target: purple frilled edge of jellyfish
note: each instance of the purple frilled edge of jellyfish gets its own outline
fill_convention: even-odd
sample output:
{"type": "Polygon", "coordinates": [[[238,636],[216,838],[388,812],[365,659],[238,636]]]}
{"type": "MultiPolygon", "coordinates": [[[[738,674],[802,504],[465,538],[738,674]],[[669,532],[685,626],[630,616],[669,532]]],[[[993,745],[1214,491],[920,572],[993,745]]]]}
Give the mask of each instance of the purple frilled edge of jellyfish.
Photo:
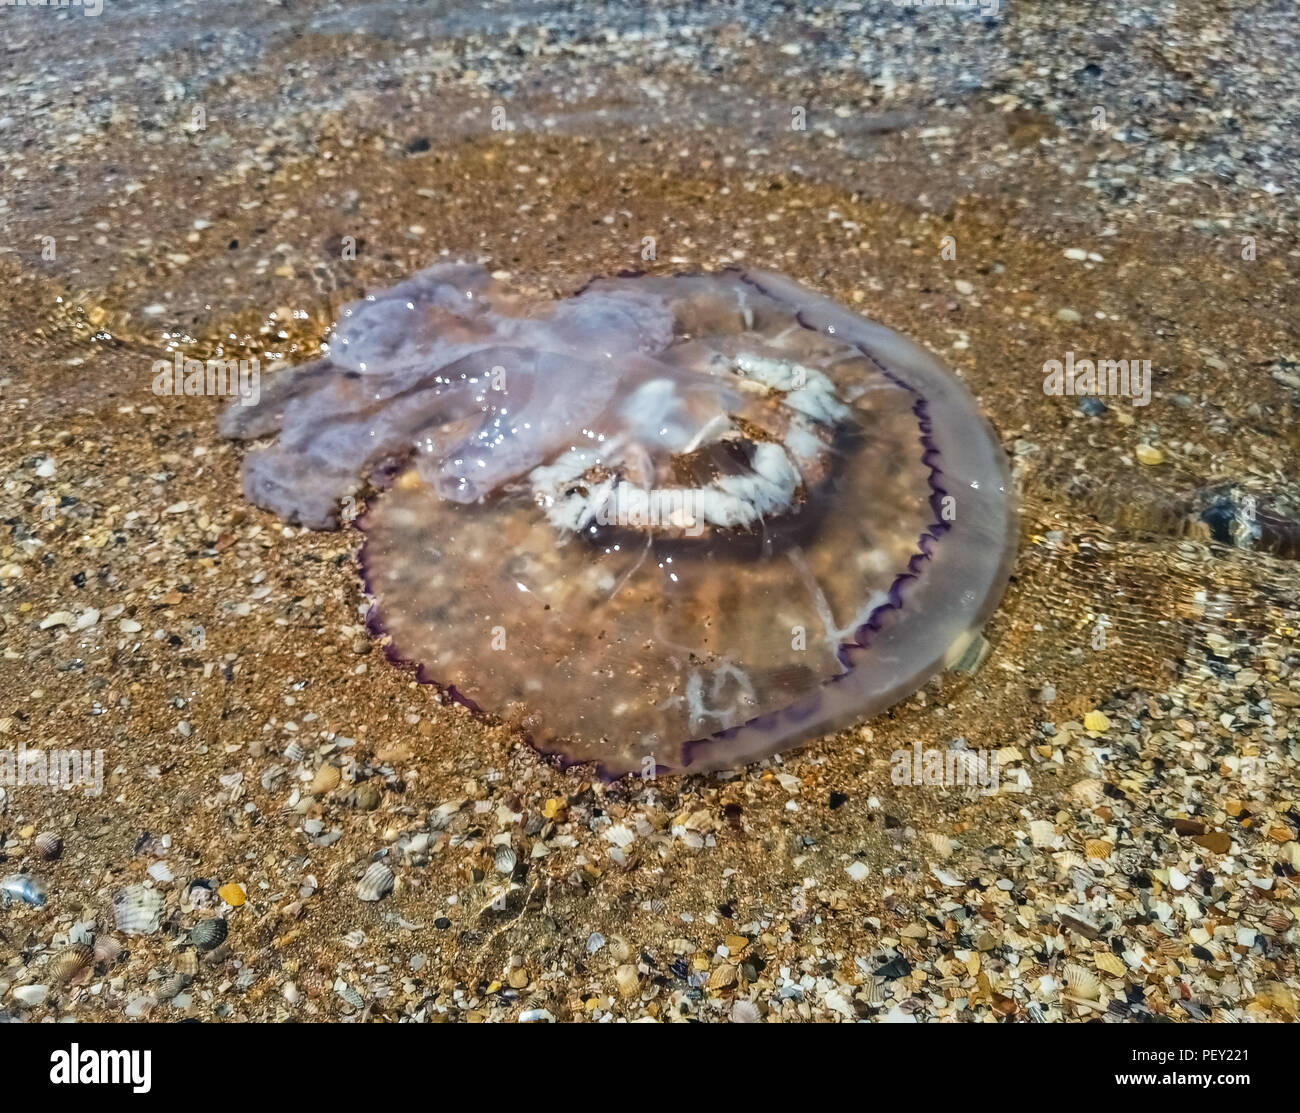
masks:
{"type": "Polygon", "coordinates": [[[362,572],[373,600],[370,629],[387,639],[388,653],[463,702],[519,728],[538,748],[572,762],[595,762],[607,776],[734,767],[881,712],[966,655],[1005,590],[1018,533],[1005,453],[965,387],[939,360],[907,339],[779,275],[743,269],[698,276],[600,278],[565,300],[515,295],[475,265],[441,264],[344,309],[320,360],[275,374],[255,406],[233,405],[221,419],[226,436],[270,442],[250,450],[244,462],[245,497],[286,520],[320,530],[338,527],[342,501],[364,493],[362,572]]]}

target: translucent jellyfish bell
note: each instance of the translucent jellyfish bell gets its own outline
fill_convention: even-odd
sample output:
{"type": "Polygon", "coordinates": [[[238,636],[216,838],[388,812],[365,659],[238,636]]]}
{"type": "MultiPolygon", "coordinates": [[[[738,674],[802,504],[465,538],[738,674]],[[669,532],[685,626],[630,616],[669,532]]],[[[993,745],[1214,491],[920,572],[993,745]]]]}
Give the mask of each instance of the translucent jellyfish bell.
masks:
{"type": "Polygon", "coordinates": [[[244,488],[250,500],[315,529],[334,526],[339,499],[368,483],[380,489],[360,523],[373,630],[390,638],[390,656],[419,665],[419,677],[524,730],[536,745],[572,760],[597,762],[609,773],[733,767],[886,709],[961,657],[1001,598],[1015,549],[1016,516],[1002,447],[965,388],[941,362],[910,341],[779,276],[757,272],[597,280],[568,300],[529,303],[505,293],[478,267],[442,265],[351,308],[324,360],[277,378],[256,408],[233,407],[223,419],[226,434],[246,439],[278,433],[276,443],[248,454],[244,488]]]}

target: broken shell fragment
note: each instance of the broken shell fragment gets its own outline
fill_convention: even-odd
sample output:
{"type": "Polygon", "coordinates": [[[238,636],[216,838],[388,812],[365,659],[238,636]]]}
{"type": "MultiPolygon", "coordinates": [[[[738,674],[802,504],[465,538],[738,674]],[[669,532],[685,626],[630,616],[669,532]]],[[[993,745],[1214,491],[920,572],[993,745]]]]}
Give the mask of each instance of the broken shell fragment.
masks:
{"type": "Polygon", "coordinates": [[[1077,802],[1089,806],[1099,803],[1104,795],[1104,787],[1101,781],[1090,778],[1085,778],[1076,782],[1068,791],[1069,796],[1077,802]]]}
{"type": "Polygon", "coordinates": [[[1126,972],[1126,968],[1121,958],[1109,951],[1101,951],[1094,956],[1094,961],[1099,968],[1112,975],[1118,977],[1123,976],[1126,972]]]}
{"type": "Polygon", "coordinates": [[[926,837],[937,856],[942,860],[949,858],[954,850],[953,840],[948,836],[940,832],[928,832],[926,837]]]}
{"type": "Polygon", "coordinates": [[[1054,842],[1057,836],[1055,824],[1050,821],[1042,820],[1035,820],[1030,822],[1029,827],[1032,845],[1037,848],[1043,848],[1050,847],[1054,842]]]}
{"type": "Polygon", "coordinates": [[[1085,853],[1089,859],[1100,860],[1109,858],[1114,848],[1110,842],[1100,839],[1087,839],[1085,843],[1085,853]]]}
{"type": "Polygon", "coordinates": [[[350,806],[363,811],[372,811],[379,807],[382,799],[382,789],[372,781],[367,781],[358,785],[344,797],[344,801],[350,806]]]}

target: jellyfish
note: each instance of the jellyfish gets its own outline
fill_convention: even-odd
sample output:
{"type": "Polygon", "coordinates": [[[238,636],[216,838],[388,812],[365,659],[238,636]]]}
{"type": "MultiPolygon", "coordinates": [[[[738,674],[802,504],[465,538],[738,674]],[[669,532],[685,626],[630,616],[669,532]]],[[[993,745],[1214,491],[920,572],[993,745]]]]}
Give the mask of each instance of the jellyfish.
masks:
{"type": "Polygon", "coordinates": [[[254,406],[233,405],[221,421],[226,436],[259,442],[242,465],[245,496],[288,521],[321,530],[339,526],[341,501],[362,494],[360,570],[371,599],[370,627],[392,658],[471,708],[513,725],[541,750],[614,776],[733,768],[880,713],[968,655],[1006,587],[1017,539],[1016,510],[1004,450],[966,387],[939,359],[908,339],[780,275],[743,268],[705,275],[601,277],[566,299],[515,295],[477,265],[440,264],[342,310],[321,360],[277,375],[254,406]]]}

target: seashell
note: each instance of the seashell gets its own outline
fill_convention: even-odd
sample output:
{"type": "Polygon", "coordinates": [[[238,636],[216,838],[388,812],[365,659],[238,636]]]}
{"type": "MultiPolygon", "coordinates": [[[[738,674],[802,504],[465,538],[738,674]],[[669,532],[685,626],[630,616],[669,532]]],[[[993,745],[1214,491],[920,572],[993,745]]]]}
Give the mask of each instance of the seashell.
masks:
{"type": "Polygon", "coordinates": [[[1141,873],[1143,858],[1141,853],[1135,849],[1126,849],[1117,856],[1117,865],[1121,872],[1127,876],[1133,877],[1141,873]]]}
{"type": "Polygon", "coordinates": [[[164,896],[158,891],[143,885],[133,885],[119,891],[113,898],[113,908],[116,926],[127,934],[151,934],[159,929],[164,906],[164,896]]]}
{"type": "Polygon", "coordinates": [[[1104,785],[1100,780],[1089,778],[1084,778],[1072,785],[1068,791],[1070,798],[1078,803],[1090,806],[1100,802],[1104,795],[1104,785]]]}
{"type": "Polygon", "coordinates": [[[63,851],[63,841],[60,836],[52,832],[42,832],[35,837],[33,845],[42,858],[49,860],[57,859],[63,851]]]}
{"type": "Polygon", "coordinates": [[[154,990],[154,994],[159,1001],[169,1001],[181,993],[192,981],[191,976],[180,973],[175,973],[163,980],[154,990]]]}
{"type": "Polygon", "coordinates": [[[47,900],[44,888],[39,881],[29,875],[17,874],[0,881],[0,905],[6,905],[18,901],[37,907],[43,907],[47,900]]]}
{"type": "Polygon", "coordinates": [[[335,528],[341,499],[372,476],[380,459],[406,459],[365,514],[366,579],[375,592],[370,626],[391,638],[391,655],[417,663],[467,705],[493,714],[516,708],[532,734],[573,761],[600,760],[602,776],[639,771],[646,755],[664,772],[725,768],[805,741],[826,723],[873,716],[964,656],[1005,588],[1019,533],[1005,453],[958,376],[910,341],[778,275],[740,269],[714,274],[599,279],[558,303],[513,293],[476,264],[439,264],[353,304],[340,315],[328,356],[277,381],[252,408],[234,403],[221,418],[224,436],[250,440],[278,430],[279,442],[243,457],[246,497],[310,529],[335,528]],[[807,549],[798,566],[826,581],[808,590],[891,626],[887,653],[873,643],[846,668],[836,653],[807,654],[771,621],[772,603],[787,587],[796,545],[807,549]],[[664,701],[661,693],[700,684],[697,657],[713,657],[725,598],[727,639],[736,652],[712,679],[764,677],[746,698],[710,717],[711,737],[700,738],[697,700],[664,701]],[[479,635],[498,583],[514,583],[524,566],[534,598],[554,599],[548,608],[515,608],[510,646],[479,635]],[[961,512],[930,531],[931,506],[949,473],[960,473],[961,512]],[[509,383],[484,391],[478,376],[500,358],[510,363],[509,383]],[[812,698],[825,705],[816,718],[780,713],[812,698]],[[681,550],[669,586],[659,557],[681,550]],[[384,382],[378,397],[349,380],[384,382]],[[571,536],[592,531],[593,545],[568,545],[571,536]],[[455,535],[457,544],[429,547],[428,538],[455,535]],[[670,638],[684,651],[662,652],[670,638]]]}
{"type": "Polygon", "coordinates": [[[1221,961],[1225,958],[1226,953],[1223,945],[1212,939],[1204,943],[1204,948],[1208,951],[1216,962],[1221,961]]]}
{"type": "Polygon", "coordinates": [[[57,984],[62,984],[70,981],[92,966],[95,960],[95,953],[92,947],[85,944],[73,944],[62,949],[51,959],[47,968],[51,981],[57,984]]]}
{"type": "Polygon", "coordinates": [[[192,977],[198,972],[198,957],[195,951],[187,949],[177,953],[174,965],[176,973],[192,977]]]}
{"type": "Polygon", "coordinates": [[[364,811],[371,811],[379,807],[382,799],[382,789],[375,783],[370,780],[359,785],[346,795],[344,799],[348,805],[364,811]]]}
{"type": "Polygon", "coordinates": [[[119,941],[109,934],[101,934],[95,938],[93,949],[94,962],[98,965],[107,966],[113,964],[121,954],[123,949],[119,941]]]}
{"type": "Polygon", "coordinates": [[[338,767],[330,764],[325,764],[318,769],[307,789],[308,793],[314,796],[321,796],[327,794],[337,787],[341,780],[341,774],[338,767]]]}
{"type": "Polygon", "coordinates": [[[639,973],[636,966],[631,964],[622,964],[615,970],[615,981],[620,997],[629,998],[639,995],[640,989],[639,973]]]}
{"type": "Polygon", "coordinates": [[[147,1018],[157,1004],[157,998],[150,994],[141,994],[131,998],[127,1003],[123,1011],[124,1016],[131,1019],[147,1018]]]}
{"type": "Polygon", "coordinates": [[[1273,907],[1263,915],[1263,923],[1273,930],[1279,932],[1285,932],[1291,925],[1292,917],[1284,908],[1273,907]]]}
{"type": "Polygon", "coordinates": [[[497,849],[495,857],[495,869],[502,874],[510,874],[515,868],[517,861],[517,855],[510,846],[503,845],[497,849]]]}
{"type": "Polygon", "coordinates": [[[1029,831],[1032,845],[1038,848],[1050,847],[1056,841],[1057,833],[1054,822],[1043,820],[1034,820],[1029,823],[1029,831]]]}
{"type": "Polygon", "coordinates": [[[1088,712],[1084,718],[1084,728],[1091,733],[1103,733],[1110,729],[1111,721],[1104,712],[1095,709],[1088,712]]]}
{"type": "Polygon", "coordinates": [[[940,859],[947,859],[953,853],[954,845],[952,839],[947,835],[936,832],[929,832],[926,836],[933,849],[940,859]]]}
{"type": "Polygon", "coordinates": [[[1077,964],[1070,963],[1065,965],[1063,972],[1063,978],[1071,996],[1091,1001],[1099,998],[1102,984],[1096,974],[1084,967],[1077,964]]]}
{"type": "Polygon", "coordinates": [[[428,852],[432,841],[431,833],[424,831],[416,831],[402,836],[398,843],[398,849],[405,859],[416,864],[426,864],[428,852]]]}
{"type": "Polygon", "coordinates": [[[1062,879],[1075,869],[1087,869],[1087,860],[1073,851],[1064,851],[1057,856],[1058,879],[1062,879]]]}
{"type": "Polygon", "coordinates": [[[366,902],[380,901],[392,891],[395,881],[395,874],[384,862],[373,862],[358,881],[356,892],[359,899],[366,902]]]}
{"type": "Polygon", "coordinates": [[[1270,909],[1276,907],[1270,902],[1260,900],[1258,901],[1247,901],[1242,908],[1240,913],[1241,919],[1262,919],[1270,909]]]}
{"type": "Polygon", "coordinates": [[[1126,972],[1126,967],[1122,960],[1112,952],[1104,951],[1094,954],[1094,962],[1099,968],[1112,975],[1118,977],[1123,976],[1126,972]]]}
{"type": "Polygon", "coordinates": [[[225,962],[229,956],[231,949],[229,943],[224,943],[203,955],[203,962],[211,966],[218,966],[225,962]]]}
{"type": "Polygon", "coordinates": [[[885,1001],[886,989],[882,982],[872,977],[862,986],[861,993],[863,998],[868,1005],[879,1006],[885,1001]]]}
{"type": "Polygon", "coordinates": [[[189,937],[196,950],[201,953],[213,950],[219,946],[225,941],[228,931],[227,921],[222,917],[218,916],[199,921],[190,931],[189,937]]]}
{"type": "Polygon", "coordinates": [[[1076,867],[1070,871],[1069,878],[1074,888],[1081,892],[1087,892],[1094,886],[1099,884],[1099,879],[1091,870],[1083,867],[1076,867]]]}
{"type": "Polygon", "coordinates": [[[216,897],[215,887],[212,881],[204,878],[194,878],[187,887],[186,895],[190,908],[197,910],[204,909],[215,903],[216,897]]]}
{"type": "Polygon", "coordinates": [[[298,763],[302,762],[307,752],[298,740],[294,740],[287,745],[284,751],[284,757],[292,762],[298,763]]]}
{"type": "Polygon", "coordinates": [[[737,967],[728,963],[724,963],[714,968],[708,980],[708,988],[712,990],[725,989],[735,984],[738,976],[737,967]]]}
{"type": "Polygon", "coordinates": [[[730,1018],[733,1023],[762,1023],[762,1015],[758,1007],[754,1002],[744,999],[739,999],[734,1002],[730,1011],[730,1018]]]}
{"type": "Polygon", "coordinates": [[[363,1008],[365,1003],[364,998],[356,989],[345,984],[341,985],[336,985],[335,989],[337,994],[341,999],[354,1008],[359,1010],[363,1008]]]}
{"type": "Polygon", "coordinates": [[[1087,839],[1085,843],[1085,853],[1089,859],[1102,860],[1109,858],[1114,848],[1109,841],[1098,839],[1087,839]]]}
{"type": "Polygon", "coordinates": [[[29,984],[15,987],[11,991],[11,998],[24,1006],[31,1008],[39,1007],[47,999],[50,986],[43,984],[29,984]]]}

